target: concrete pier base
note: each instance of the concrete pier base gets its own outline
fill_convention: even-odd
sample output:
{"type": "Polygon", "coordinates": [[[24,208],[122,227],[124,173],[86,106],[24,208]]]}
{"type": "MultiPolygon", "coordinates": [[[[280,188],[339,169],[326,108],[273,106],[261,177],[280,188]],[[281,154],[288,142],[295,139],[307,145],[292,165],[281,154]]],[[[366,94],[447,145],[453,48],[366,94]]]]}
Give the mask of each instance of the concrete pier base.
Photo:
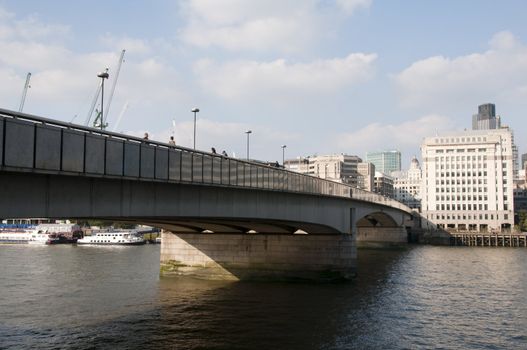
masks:
{"type": "Polygon", "coordinates": [[[187,275],[205,279],[242,280],[304,280],[329,281],[354,278],[356,274],[357,254],[354,236],[345,234],[339,235],[328,235],[292,234],[287,235],[271,234],[257,234],[181,233],[163,232],[161,247],[161,275],[187,275]]]}
{"type": "Polygon", "coordinates": [[[406,245],[408,242],[408,234],[405,227],[357,227],[357,247],[378,248],[406,245]]]}

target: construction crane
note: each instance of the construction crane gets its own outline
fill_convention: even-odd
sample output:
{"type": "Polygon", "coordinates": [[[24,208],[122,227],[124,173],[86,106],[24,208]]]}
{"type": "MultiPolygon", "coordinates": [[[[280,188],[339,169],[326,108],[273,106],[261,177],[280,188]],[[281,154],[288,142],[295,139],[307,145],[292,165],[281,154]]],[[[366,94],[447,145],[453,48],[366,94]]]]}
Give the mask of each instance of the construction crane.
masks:
{"type": "Polygon", "coordinates": [[[117,67],[115,74],[115,78],[113,82],[105,109],[104,110],[104,116],[102,116],[102,121],[107,120],[108,118],[109,111],[110,107],[116,87],[116,85],[119,75],[121,68],[122,63],[124,62],[124,55],[126,50],[124,48],[121,52],[121,53],[117,67]]]}
{"type": "Polygon", "coordinates": [[[19,112],[22,112],[25,102],[27,94],[28,89],[31,87],[30,84],[31,73],[30,72],[27,74],[26,81],[24,87],[20,104],[19,108],[19,112]]]}
{"type": "Polygon", "coordinates": [[[124,114],[128,108],[129,104],[129,101],[126,101],[126,102],[122,108],[121,112],[120,113],[114,126],[112,131],[115,132],[116,132],[119,125],[122,119],[124,114]]]}
{"type": "MultiPolygon", "coordinates": [[[[109,107],[115,91],[117,81],[121,67],[123,61],[124,63],[124,55],[126,50],[122,49],[116,70],[115,77],[113,84],[111,88],[109,98],[106,107],[104,111],[105,116],[100,115],[100,112],[96,111],[96,117],[94,121],[94,127],[96,123],[98,126],[107,119],[109,107]]],[[[92,103],[86,119],[85,121],[85,125],[88,126],[94,111],[101,92],[102,84],[102,79],[101,82],[98,84],[96,92],[92,101],[92,103]]],[[[105,69],[108,71],[108,68],[105,69]]]]}
{"type": "Polygon", "coordinates": [[[96,92],[94,97],[89,111],[87,117],[85,121],[85,126],[88,126],[90,121],[91,117],[92,116],[100,94],[102,85],[102,80],[98,85],[96,92]]]}

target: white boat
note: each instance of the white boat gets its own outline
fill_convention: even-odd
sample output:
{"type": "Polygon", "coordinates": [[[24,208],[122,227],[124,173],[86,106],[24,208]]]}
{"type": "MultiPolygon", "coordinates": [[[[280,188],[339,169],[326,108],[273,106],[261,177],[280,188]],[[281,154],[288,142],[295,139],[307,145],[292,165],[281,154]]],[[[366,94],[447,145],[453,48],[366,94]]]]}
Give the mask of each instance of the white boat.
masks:
{"type": "Polygon", "coordinates": [[[9,231],[4,231],[0,232],[0,244],[33,244],[37,245],[54,244],[59,239],[55,237],[50,237],[49,233],[44,233],[38,230],[11,230],[9,231]]]}
{"type": "Polygon", "coordinates": [[[93,232],[92,235],[83,237],[83,238],[77,240],[77,244],[90,245],[138,245],[145,244],[144,238],[135,231],[108,231],[104,232],[93,232]]]}

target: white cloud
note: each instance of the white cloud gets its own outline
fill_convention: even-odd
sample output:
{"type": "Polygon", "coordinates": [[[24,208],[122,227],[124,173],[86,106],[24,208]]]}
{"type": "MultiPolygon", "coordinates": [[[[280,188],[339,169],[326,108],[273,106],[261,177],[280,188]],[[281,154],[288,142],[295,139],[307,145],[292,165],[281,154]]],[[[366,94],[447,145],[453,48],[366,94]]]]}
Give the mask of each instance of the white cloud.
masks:
{"type": "MultiPolygon", "coordinates": [[[[181,32],[181,37],[186,43],[204,48],[213,47],[219,47],[230,50],[270,51],[275,50],[281,52],[297,52],[315,42],[324,35],[325,29],[332,26],[334,22],[324,17],[328,10],[327,3],[323,1],[283,0],[250,1],[240,0],[189,0],[184,6],[186,14],[189,19],[188,24],[181,32]],[[324,6],[326,11],[321,10],[324,6]]],[[[338,0],[332,8],[334,14],[343,13],[350,16],[357,8],[370,6],[371,0],[338,0]]]]}
{"type": "Polygon", "coordinates": [[[482,53],[475,53],[463,56],[452,58],[436,56],[417,61],[394,77],[400,96],[400,101],[403,106],[439,112],[458,109],[462,105],[475,105],[481,103],[509,97],[518,93],[524,87],[527,80],[527,47],[509,32],[499,32],[490,41],[488,50],[482,53]]]}
{"type": "Polygon", "coordinates": [[[107,34],[101,40],[104,44],[110,48],[118,50],[119,49],[125,49],[128,53],[146,55],[152,53],[152,49],[148,43],[144,40],[135,38],[127,37],[118,37],[107,34]]]}
{"type": "Polygon", "coordinates": [[[342,89],[370,79],[374,73],[373,64],[376,58],[376,54],[353,53],[344,58],[338,58],[314,61],[309,63],[289,63],[282,59],[269,62],[241,61],[236,61],[223,64],[219,64],[210,60],[201,60],[195,66],[195,71],[199,78],[202,87],[223,98],[232,99],[262,98],[266,99],[271,98],[278,100],[286,99],[293,96],[320,95],[335,93],[342,89]]]}
{"type": "Polygon", "coordinates": [[[357,9],[362,7],[367,8],[371,5],[372,1],[373,0],[336,0],[336,3],[338,7],[339,7],[348,14],[351,14],[357,10],[357,9]]]}
{"type": "Polygon", "coordinates": [[[383,150],[390,149],[397,149],[408,155],[415,154],[419,149],[423,138],[442,132],[456,129],[457,125],[452,120],[447,117],[439,115],[428,115],[415,120],[408,121],[398,124],[371,123],[359,130],[342,134],[337,137],[337,147],[349,154],[355,154],[363,157],[367,151],[383,150]]]}

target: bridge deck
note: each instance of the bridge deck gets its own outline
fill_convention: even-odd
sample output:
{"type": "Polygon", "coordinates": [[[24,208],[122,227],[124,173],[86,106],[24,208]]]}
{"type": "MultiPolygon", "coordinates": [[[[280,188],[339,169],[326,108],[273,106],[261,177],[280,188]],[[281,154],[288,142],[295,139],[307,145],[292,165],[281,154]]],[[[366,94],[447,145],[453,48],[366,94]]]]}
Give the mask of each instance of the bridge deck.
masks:
{"type": "Polygon", "coordinates": [[[153,141],[146,141],[139,138],[26,114],[0,109],[0,152],[1,158],[0,171],[31,172],[50,174],[69,175],[180,183],[220,186],[300,193],[315,195],[344,197],[390,207],[411,213],[411,209],[399,202],[381,195],[365,191],[340,183],[297,173],[264,164],[237,159],[153,141]]]}

